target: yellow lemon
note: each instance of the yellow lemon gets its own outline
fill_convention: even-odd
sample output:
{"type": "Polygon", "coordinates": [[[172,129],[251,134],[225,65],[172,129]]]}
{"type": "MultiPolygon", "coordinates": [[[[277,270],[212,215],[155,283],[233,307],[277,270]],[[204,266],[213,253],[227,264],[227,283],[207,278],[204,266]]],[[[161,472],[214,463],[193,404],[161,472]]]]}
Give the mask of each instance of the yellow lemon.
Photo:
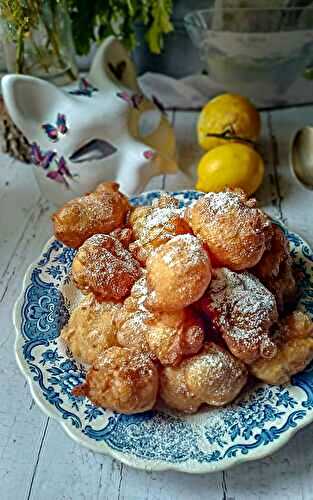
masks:
{"type": "Polygon", "coordinates": [[[214,192],[222,191],[226,188],[241,188],[249,195],[255,192],[261,184],[264,174],[264,163],[260,155],[253,149],[245,144],[237,143],[230,143],[213,149],[205,154],[201,159],[198,166],[198,181],[196,185],[196,189],[207,192],[213,191],[214,192]]]}
{"type": "Polygon", "coordinates": [[[223,94],[211,100],[207,104],[202,110],[199,117],[197,126],[198,140],[201,147],[206,150],[210,150],[225,143],[231,137],[239,138],[254,141],[258,139],[261,127],[260,117],[258,112],[248,99],[239,95],[229,94],[223,94]],[[223,139],[223,135],[228,136],[228,139],[223,139]]]}

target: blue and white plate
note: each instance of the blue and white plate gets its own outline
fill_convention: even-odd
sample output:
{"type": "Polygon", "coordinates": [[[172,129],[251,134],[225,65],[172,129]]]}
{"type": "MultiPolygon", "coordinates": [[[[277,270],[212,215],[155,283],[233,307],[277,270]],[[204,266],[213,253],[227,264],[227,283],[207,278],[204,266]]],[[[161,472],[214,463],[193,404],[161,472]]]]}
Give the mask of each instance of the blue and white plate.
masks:
{"type": "MultiPolygon", "coordinates": [[[[47,244],[39,258],[29,269],[25,277],[23,290],[14,310],[14,320],[17,334],[15,350],[18,363],[30,386],[33,397],[40,407],[47,415],[56,419],[73,439],[97,452],[105,453],[131,466],[148,470],[160,470],[173,469],[191,473],[199,473],[223,470],[235,464],[260,458],[272,453],[286,443],[296,431],[313,421],[313,366],[294,377],[289,386],[269,386],[261,383],[238,398],[235,403],[225,408],[215,409],[204,409],[194,416],[188,416],[173,412],[161,406],[156,410],[133,416],[127,416],[95,407],[88,399],[72,396],[72,389],[85,378],[84,369],[71,358],[58,338],[62,327],[68,319],[70,309],[77,300],[77,291],[71,282],[70,271],[75,251],[52,239],[47,244]]],[[[313,317],[313,253],[306,243],[297,235],[283,228],[290,242],[295,266],[302,271],[300,284],[303,294],[297,306],[313,317]]],[[[188,205],[202,194],[192,191],[173,192],[182,205],[188,205]]],[[[149,204],[161,194],[157,191],[143,194],[131,200],[134,205],[149,204]]]]}

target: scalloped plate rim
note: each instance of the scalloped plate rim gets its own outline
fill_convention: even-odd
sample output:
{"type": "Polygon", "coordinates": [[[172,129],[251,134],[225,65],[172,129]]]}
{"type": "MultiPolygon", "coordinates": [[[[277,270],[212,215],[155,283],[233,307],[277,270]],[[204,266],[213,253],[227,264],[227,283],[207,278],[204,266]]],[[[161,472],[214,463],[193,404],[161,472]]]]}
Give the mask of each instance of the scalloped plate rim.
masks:
{"type": "MultiPolygon", "coordinates": [[[[37,389],[37,385],[31,376],[30,370],[23,356],[20,344],[23,337],[20,330],[21,317],[20,313],[22,308],[24,298],[27,287],[30,282],[30,277],[33,270],[36,266],[41,255],[48,249],[55,238],[51,237],[43,247],[37,258],[28,267],[23,279],[22,288],[13,308],[13,322],[16,333],[14,345],[14,351],[17,364],[21,372],[26,379],[32,396],[37,405],[46,416],[55,420],[59,423],[68,436],[77,443],[97,453],[104,454],[126,465],[140,470],[161,472],[164,471],[173,471],[184,472],[190,474],[198,474],[220,472],[249,461],[259,460],[271,455],[276,452],[288,443],[294,436],[299,431],[313,422],[313,410],[309,413],[305,415],[295,428],[290,428],[275,441],[269,443],[261,449],[256,448],[249,454],[225,458],[219,462],[213,463],[200,464],[180,463],[176,464],[167,462],[160,463],[154,460],[148,460],[121,452],[112,449],[108,444],[104,442],[94,445],[88,439],[84,439],[83,435],[57,413],[53,411],[53,407],[46,401],[41,391],[37,389]]],[[[300,237],[304,244],[311,250],[310,245],[298,234],[288,230],[286,225],[280,221],[271,217],[276,222],[293,234],[300,237]]],[[[135,198],[152,194],[158,194],[165,190],[151,190],[132,196],[135,198]]],[[[167,191],[171,194],[202,193],[194,190],[175,190],[173,191],[167,191]]]]}

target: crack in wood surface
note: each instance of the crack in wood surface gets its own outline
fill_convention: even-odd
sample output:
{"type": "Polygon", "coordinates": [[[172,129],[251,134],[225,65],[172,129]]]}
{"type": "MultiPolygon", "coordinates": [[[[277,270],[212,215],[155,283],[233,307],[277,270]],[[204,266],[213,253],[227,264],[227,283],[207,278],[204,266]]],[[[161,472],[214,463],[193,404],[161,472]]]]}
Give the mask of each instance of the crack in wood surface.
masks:
{"type": "MultiPolygon", "coordinates": [[[[27,494],[25,497],[26,500],[30,500],[32,494],[32,490],[37,470],[41,455],[41,453],[45,440],[47,433],[48,425],[50,420],[49,416],[46,420],[46,422],[40,442],[39,446],[36,460],[32,474],[27,494]]],[[[39,499],[35,499],[33,500],[37,500],[39,499]]]]}
{"type": "MultiPolygon", "coordinates": [[[[9,280],[6,284],[2,294],[0,298],[0,304],[2,303],[8,290],[9,284],[9,280]]],[[[1,348],[1,344],[0,346],[1,348]]]]}
{"type": "Polygon", "coordinates": [[[121,490],[123,478],[123,473],[124,467],[123,463],[120,463],[119,475],[118,490],[118,495],[117,500],[121,500],[121,490]]]}
{"type": "Polygon", "coordinates": [[[226,473],[224,470],[222,473],[222,490],[223,494],[222,496],[222,500],[228,500],[228,496],[227,479],[226,473]]]}
{"type": "Polygon", "coordinates": [[[99,477],[98,481],[97,492],[97,499],[98,499],[102,498],[100,497],[102,486],[102,477],[103,467],[103,463],[100,463],[99,477]]]}
{"type": "Polygon", "coordinates": [[[283,212],[283,198],[280,186],[278,169],[279,165],[279,152],[278,143],[273,129],[271,113],[269,111],[267,114],[267,124],[270,136],[272,157],[273,177],[276,190],[277,198],[277,207],[279,215],[280,220],[285,224],[287,220],[283,212]]]}

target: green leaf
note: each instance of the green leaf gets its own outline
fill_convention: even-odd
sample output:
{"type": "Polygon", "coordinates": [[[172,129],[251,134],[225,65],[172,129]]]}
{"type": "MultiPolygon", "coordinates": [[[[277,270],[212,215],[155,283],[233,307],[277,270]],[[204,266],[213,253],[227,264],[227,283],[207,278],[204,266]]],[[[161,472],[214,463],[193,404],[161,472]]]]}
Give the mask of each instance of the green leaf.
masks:
{"type": "Polygon", "coordinates": [[[172,2],[169,0],[163,0],[159,1],[153,1],[152,12],[153,21],[151,26],[147,33],[146,38],[151,52],[154,53],[159,54],[163,46],[163,35],[168,33],[173,30],[173,26],[170,20],[170,16],[172,11],[172,2]]]}
{"type": "Polygon", "coordinates": [[[163,36],[174,29],[170,19],[172,12],[172,0],[38,0],[0,0],[1,15],[6,19],[11,37],[16,40],[17,33],[26,33],[35,27],[42,9],[47,4],[52,10],[61,2],[67,5],[72,23],[73,38],[77,52],[81,55],[88,53],[91,45],[95,40],[99,42],[112,33],[123,41],[128,48],[134,48],[136,44],[134,22],[142,22],[147,28],[146,38],[151,51],[158,54],[163,46],[163,36]]]}

